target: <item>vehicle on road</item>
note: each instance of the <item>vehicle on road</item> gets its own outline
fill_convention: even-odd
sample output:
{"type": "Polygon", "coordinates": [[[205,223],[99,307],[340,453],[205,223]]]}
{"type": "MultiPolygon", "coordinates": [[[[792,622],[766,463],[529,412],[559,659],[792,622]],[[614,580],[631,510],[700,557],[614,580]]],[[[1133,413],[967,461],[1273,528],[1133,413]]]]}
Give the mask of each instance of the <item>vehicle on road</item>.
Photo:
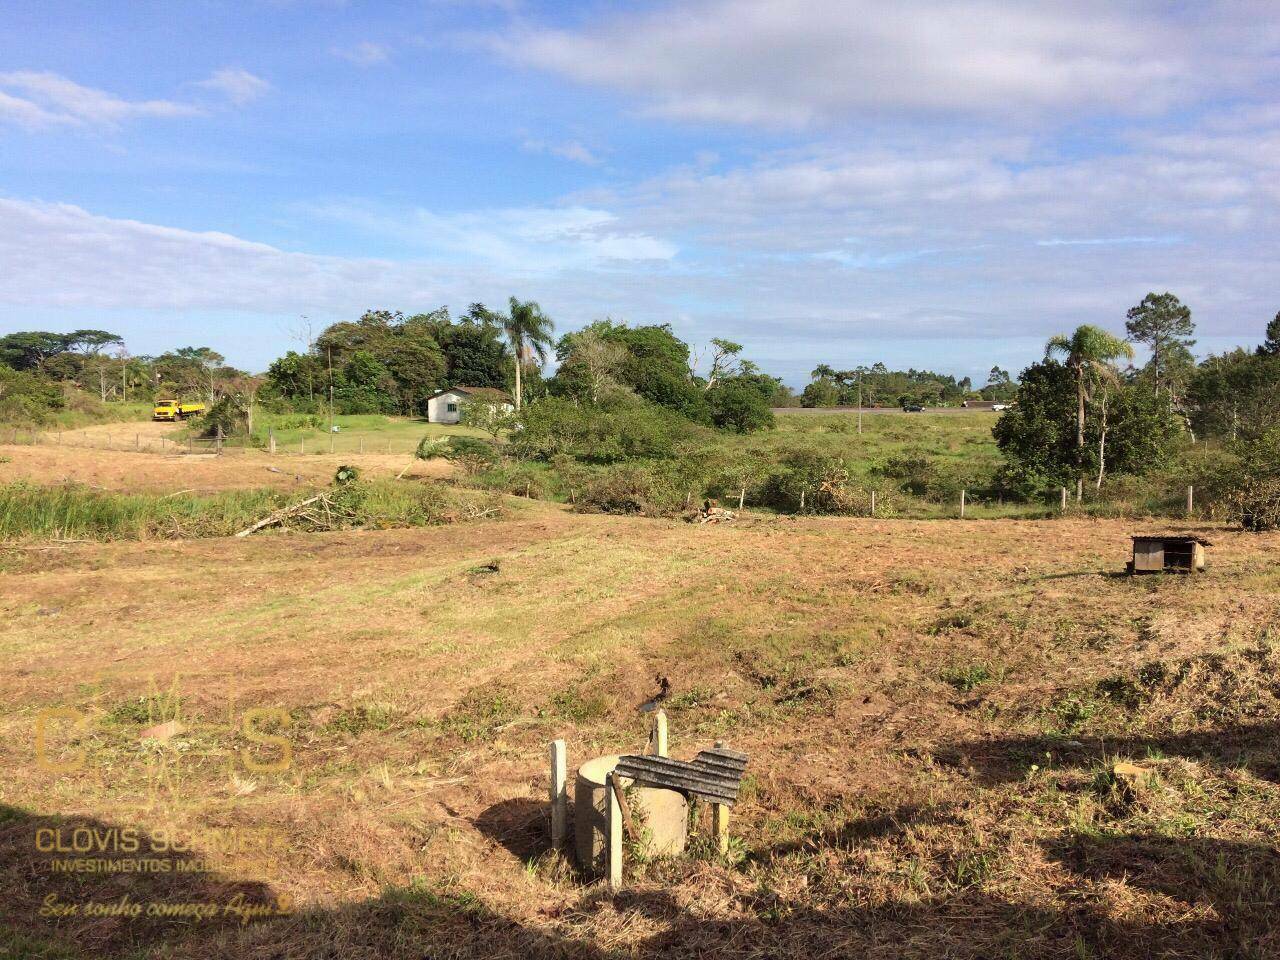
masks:
{"type": "Polygon", "coordinates": [[[924,411],[924,406],[917,404],[903,404],[902,408],[903,412],[910,413],[918,413],[924,411]]]}
{"type": "Polygon", "coordinates": [[[182,402],[171,399],[161,399],[156,401],[153,410],[153,421],[180,421],[204,413],[207,406],[202,402],[182,402]]]}

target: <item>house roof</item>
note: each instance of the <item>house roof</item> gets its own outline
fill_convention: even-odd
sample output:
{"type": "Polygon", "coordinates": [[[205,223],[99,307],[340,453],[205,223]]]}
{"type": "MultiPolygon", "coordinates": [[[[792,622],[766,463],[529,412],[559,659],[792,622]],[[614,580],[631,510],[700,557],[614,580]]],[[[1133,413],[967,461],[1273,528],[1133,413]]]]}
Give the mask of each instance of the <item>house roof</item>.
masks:
{"type": "Polygon", "coordinates": [[[1145,534],[1132,536],[1133,542],[1154,541],[1184,544],[1193,542],[1208,546],[1213,544],[1201,536],[1193,534],[1145,534]]]}
{"type": "Polygon", "coordinates": [[[456,393],[493,402],[511,403],[511,397],[504,391],[495,388],[485,387],[455,386],[435,392],[429,399],[434,399],[449,393],[456,393]]]}

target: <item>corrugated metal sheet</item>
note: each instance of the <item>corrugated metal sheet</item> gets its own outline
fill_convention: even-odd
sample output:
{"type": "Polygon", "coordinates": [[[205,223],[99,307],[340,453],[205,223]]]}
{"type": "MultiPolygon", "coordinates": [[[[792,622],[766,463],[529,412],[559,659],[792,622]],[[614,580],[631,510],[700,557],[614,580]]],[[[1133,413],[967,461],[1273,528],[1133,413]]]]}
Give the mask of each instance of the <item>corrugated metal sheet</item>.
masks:
{"type": "Polygon", "coordinates": [[[722,746],[698,753],[693,761],[687,762],[652,756],[622,756],[614,772],[641,785],[673,789],[710,802],[732,806],[736,801],[748,758],[746,754],[722,746]]]}

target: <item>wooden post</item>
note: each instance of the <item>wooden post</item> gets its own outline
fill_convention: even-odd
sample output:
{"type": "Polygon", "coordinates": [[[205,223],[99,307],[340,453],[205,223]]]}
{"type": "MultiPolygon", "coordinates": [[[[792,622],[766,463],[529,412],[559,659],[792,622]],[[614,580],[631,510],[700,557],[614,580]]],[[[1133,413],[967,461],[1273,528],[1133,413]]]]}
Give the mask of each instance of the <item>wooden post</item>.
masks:
{"type": "Polygon", "coordinates": [[[187,451],[189,455],[193,453],[194,442],[193,438],[189,436],[187,444],[187,451]]]}
{"type": "Polygon", "coordinates": [[[1061,511],[1065,513],[1068,501],[1068,494],[1067,489],[1064,485],[1061,489],[1061,502],[1060,507],[1061,511]]]}
{"type": "Polygon", "coordinates": [[[1186,512],[1188,517],[1193,516],[1194,510],[1194,487],[1190,485],[1187,487],[1186,498],[1186,512]]]}
{"type": "Polygon", "coordinates": [[[551,818],[551,836],[553,849],[563,849],[566,836],[567,802],[567,749],[564,739],[559,739],[552,742],[550,746],[551,773],[550,788],[551,818]]]}
{"type": "Polygon", "coordinates": [[[745,498],[745,487],[740,489],[740,494],[738,507],[739,513],[743,510],[745,498]]]}
{"type": "Polygon", "coordinates": [[[650,733],[649,748],[650,755],[664,758],[669,756],[668,747],[668,719],[664,710],[658,709],[655,713],[650,733]]]}
{"type": "Polygon", "coordinates": [[[964,520],[966,509],[966,490],[962,488],[960,495],[960,518],[964,520]]]}
{"type": "Polygon", "coordinates": [[[140,452],[141,449],[141,441],[140,434],[136,433],[135,436],[135,449],[140,452]]]}
{"type": "Polygon", "coordinates": [[[803,512],[805,508],[805,497],[806,491],[802,487],[800,495],[800,511],[803,512]]]}
{"type": "Polygon", "coordinates": [[[612,773],[607,780],[607,802],[608,806],[607,819],[607,880],[609,889],[615,892],[621,890],[623,874],[623,818],[618,793],[620,788],[612,773]]]}
{"type": "Polygon", "coordinates": [[[870,493],[870,516],[874,517],[876,509],[876,491],[872,490],[870,493]]]}
{"type": "Polygon", "coordinates": [[[1077,478],[1076,497],[1076,502],[1081,504],[1083,497],[1083,478],[1077,478]]]}
{"type": "Polygon", "coordinates": [[[305,455],[305,436],[300,437],[300,454],[305,455]]]}
{"type": "Polygon", "coordinates": [[[329,437],[330,442],[329,445],[329,453],[332,454],[335,452],[335,440],[334,435],[331,430],[329,437]]]}
{"type": "Polygon", "coordinates": [[[272,456],[276,454],[276,440],[274,432],[274,428],[269,428],[269,452],[272,456]]]}
{"type": "Polygon", "coordinates": [[[359,446],[358,451],[362,456],[364,452],[364,439],[362,435],[358,440],[359,446]]]}
{"type": "MultiPolygon", "coordinates": [[[[728,853],[729,845],[729,808],[725,805],[712,803],[713,835],[716,840],[718,851],[723,855],[728,853]]],[[[724,747],[723,741],[715,741],[716,749],[724,747]]]]}
{"type": "Polygon", "coordinates": [[[729,846],[729,809],[725,804],[713,803],[712,807],[713,821],[713,834],[716,840],[718,852],[722,854],[728,854],[729,846]]]}
{"type": "Polygon", "coordinates": [[[386,453],[389,455],[391,452],[391,440],[392,439],[388,438],[386,444],[386,453]]]}

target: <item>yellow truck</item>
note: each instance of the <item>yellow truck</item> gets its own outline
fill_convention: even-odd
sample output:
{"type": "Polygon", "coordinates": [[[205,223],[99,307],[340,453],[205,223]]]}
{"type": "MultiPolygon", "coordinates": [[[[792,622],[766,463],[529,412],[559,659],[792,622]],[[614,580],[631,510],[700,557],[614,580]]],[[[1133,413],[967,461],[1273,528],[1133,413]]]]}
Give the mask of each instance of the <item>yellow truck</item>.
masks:
{"type": "Polygon", "coordinates": [[[179,421],[205,412],[206,406],[203,402],[181,402],[170,399],[161,399],[156,401],[153,411],[153,421],[179,421]]]}

